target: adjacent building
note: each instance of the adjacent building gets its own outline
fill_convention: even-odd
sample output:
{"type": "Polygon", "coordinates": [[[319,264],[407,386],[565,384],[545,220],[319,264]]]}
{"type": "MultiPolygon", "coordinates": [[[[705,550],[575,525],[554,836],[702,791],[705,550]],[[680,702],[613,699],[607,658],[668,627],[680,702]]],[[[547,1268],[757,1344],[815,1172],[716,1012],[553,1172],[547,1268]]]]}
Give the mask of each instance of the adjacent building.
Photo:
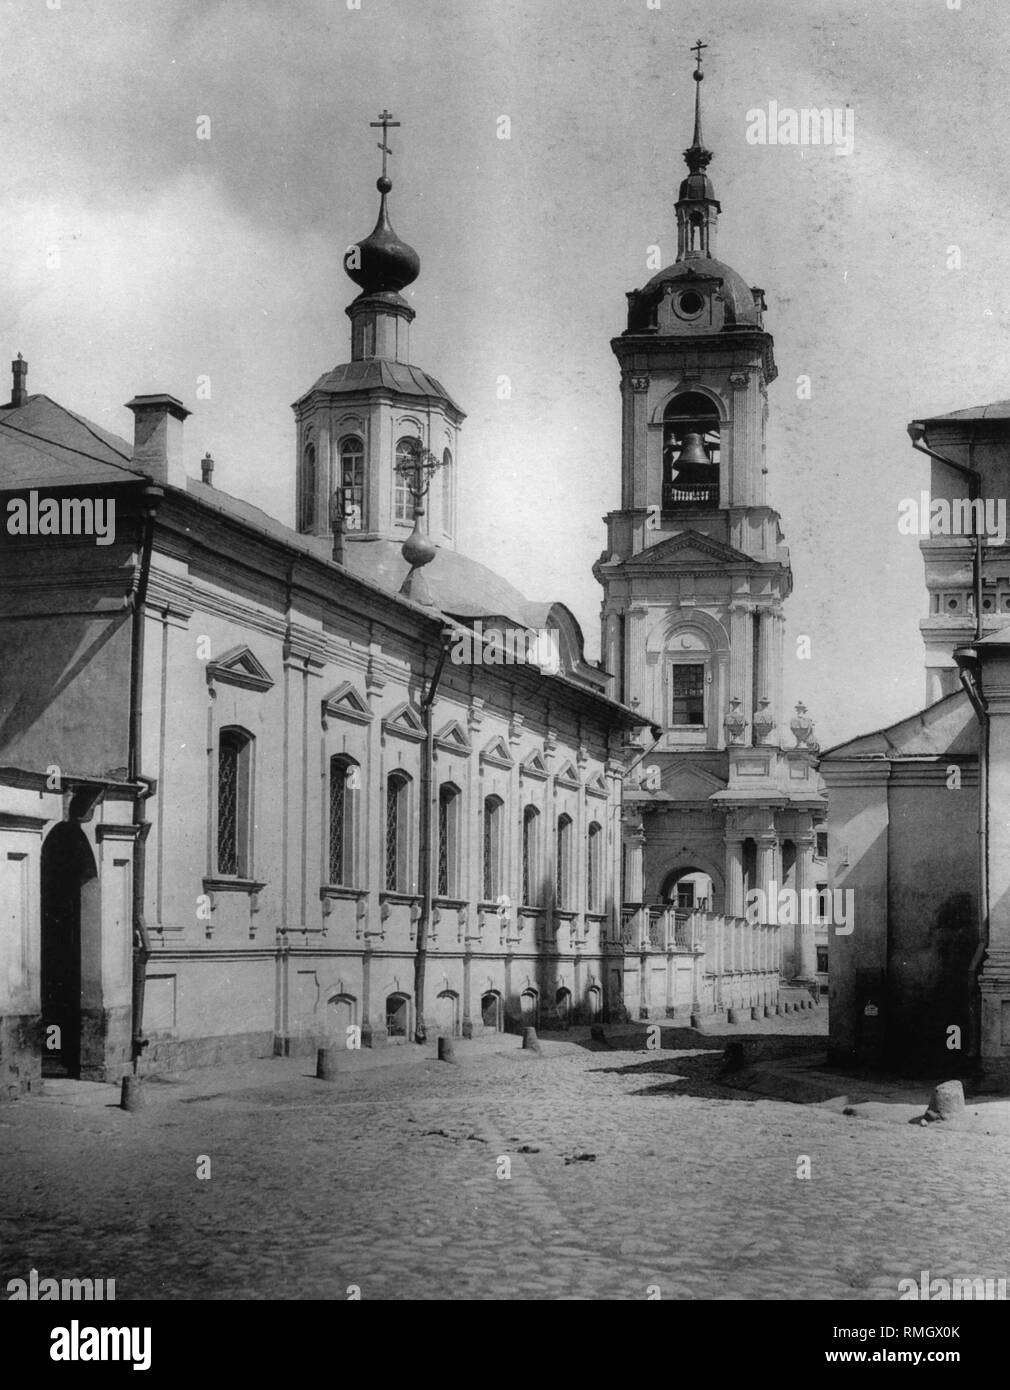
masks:
{"type": "Polygon", "coordinates": [[[821,767],[830,791],[831,871],[835,884],[855,894],[855,931],[832,941],[830,1031],[834,1058],[936,1073],[979,1070],[986,1083],[1004,1090],[1010,1078],[1010,729],[1010,558],[1006,529],[1006,483],[1010,470],[1010,402],[1001,402],[910,422],[908,429],[914,447],[929,460],[928,490],[902,502],[896,521],[896,545],[920,533],[929,608],[921,626],[925,649],[927,707],[890,727],[847,742],[823,754],[821,767]]]}

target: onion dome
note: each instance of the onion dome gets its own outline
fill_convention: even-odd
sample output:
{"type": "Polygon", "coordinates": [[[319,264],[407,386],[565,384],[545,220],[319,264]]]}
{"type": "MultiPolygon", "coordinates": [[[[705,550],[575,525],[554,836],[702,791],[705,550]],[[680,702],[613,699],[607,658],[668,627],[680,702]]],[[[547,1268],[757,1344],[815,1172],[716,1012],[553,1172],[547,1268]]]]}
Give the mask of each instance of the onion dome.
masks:
{"type": "Polygon", "coordinates": [[[399,238],[390,223],[387,208],[387,196],[392,186],[391,180],[383,174],[376,183],[381,196],[379,215],[371,234],[347,250],[344,260],[345,271],[366,295],[384,292],[398,292],[415,280],[420,272],[420,259],[415,250],[399,238]]]}

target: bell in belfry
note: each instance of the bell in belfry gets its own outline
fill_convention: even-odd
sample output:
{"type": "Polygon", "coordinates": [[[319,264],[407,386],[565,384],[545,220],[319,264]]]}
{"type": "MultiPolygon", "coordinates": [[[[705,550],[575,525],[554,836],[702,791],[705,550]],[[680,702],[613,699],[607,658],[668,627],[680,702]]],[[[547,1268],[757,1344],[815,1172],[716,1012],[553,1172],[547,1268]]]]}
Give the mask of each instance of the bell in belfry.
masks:
{"type": "Polygon", "coordinates": [[[690,432],[685,435],[680,452],[675,462],[675,466],[679,471],[691,465],[710,465],[710,460],[705,448],[702,435],[696,432],[690,432]]]}

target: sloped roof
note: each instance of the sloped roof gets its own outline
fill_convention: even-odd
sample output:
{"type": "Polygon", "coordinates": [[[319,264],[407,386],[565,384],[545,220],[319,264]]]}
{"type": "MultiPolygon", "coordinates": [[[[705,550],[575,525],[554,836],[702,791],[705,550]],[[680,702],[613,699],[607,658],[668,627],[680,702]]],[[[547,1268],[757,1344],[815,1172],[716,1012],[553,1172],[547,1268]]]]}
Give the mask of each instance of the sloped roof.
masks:
{"type": "Polygon", "coordinates": [[[977,753],[978,748],[978,725],[969,699],[965,691],[956,691],[933,704],[887,728],[864,735],[827,750],[820,755],[821,764],[847,759],[886,760],[920,759],[977,753]]]}
{"type": "Polygon", "coordinates": [[[941,415],[920,418],[913,423],[925,425],[938,423],[980,420],[1010,420],[1010,400],[1003,400],[992,403],[968,408],[941,415]]]}
{"type": "Polygon", "coordinates": [[[23,405],[0,408],[0,485],[6,489],[112,483],[144,478],[148,475],[132,466],[132,446],[122,439],[58,404],[42,393],[28,396],[23,405]]]}
{"type": "Polygon", "coordinates": [[[378,388],[403,395],[444,400],[463,418],[464,414],[439,381],[417,367],[396,361],[375,358],[354,361],[339,365],[318,379],[299,401],[317,391],[333,394],[352,394],[378,388]]]}

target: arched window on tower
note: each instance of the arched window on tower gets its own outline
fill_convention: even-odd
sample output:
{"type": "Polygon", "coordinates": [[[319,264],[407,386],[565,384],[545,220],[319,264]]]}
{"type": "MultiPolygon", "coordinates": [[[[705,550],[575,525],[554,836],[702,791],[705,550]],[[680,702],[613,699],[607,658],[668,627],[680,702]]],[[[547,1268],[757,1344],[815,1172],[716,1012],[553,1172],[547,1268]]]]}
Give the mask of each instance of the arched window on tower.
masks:
{"type": "Polygon", "coordinates": [[[444,534],[450,537],[453,533],[453,496],[454,482],[452,453],[447,447],[443,452],[441,476],[442,498],[442,529],[444,534]]]}
{"type": "Polygon", "coordinates": [[[411,437],[403,437],[397,442],[395,458],[394,481],[394,521],[408,523],[413,520],[413,501],[408,484],[410,480],[400,469],[415,462],[418,456],[419,440],[411,437]]]}
{"type": "Polygon", "coordinates": [[[719,502],[720,420],[716,404],[701,392],[686,392],[675,397],[665,409],[663,424],[663,475],[662,510],[680,510],[690,507],[716,508],[719,502]]]}
{"type": "Polygon", "coordinates": [[[315,444],[311,441],[306,444],[304,449],[298,512],[298,530],[304,533],[311,530],[315,519],[315,510],[317,477],[315,444]]]}
{"type": "Polygon", "coordinates": [[[339,442],[340,479],[346,516],[344,528],[350,532],[364,529],[364,448],[362,439],[357,436],[345,436],[339,442]]]}

